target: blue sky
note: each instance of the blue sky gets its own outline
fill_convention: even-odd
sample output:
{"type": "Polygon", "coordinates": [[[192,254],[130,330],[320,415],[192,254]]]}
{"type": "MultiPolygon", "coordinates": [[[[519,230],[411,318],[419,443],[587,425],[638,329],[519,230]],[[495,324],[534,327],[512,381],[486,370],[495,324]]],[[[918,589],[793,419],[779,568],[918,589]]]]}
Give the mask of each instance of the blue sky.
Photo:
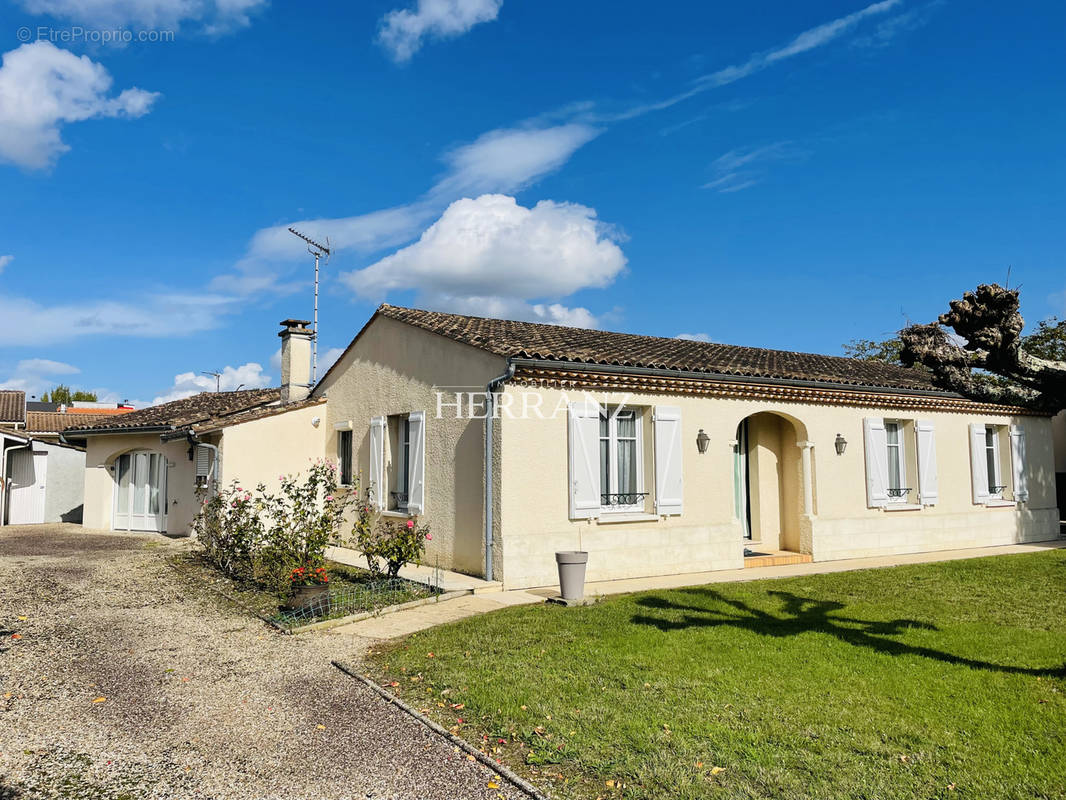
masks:
{"type": "Polygon", "coordinates": [[[291,224],[334,243],[337,252],[322,274],[320,353],[344,347],[381,301],[768,347],[835,353],[852,337],[886,337],[910,320],[929,321],[964,290],[989,281],[1020,283],[1027,319],[1066,314],[1066,155],[1065,6],[1057,2],[1010,4],[954,0],[859,2],[640,3],[491,0],[385,0],[297,5],[265,0],[16,0],[0,7],[0,384],[36,393],[59,381],[144,403],[214,386],[199,371],[225,369],[224,388],[277,384],[277,321],[311,314],[311,256],[283,229],[291,224]],[[103,31],[129,31],[133,42],[105,42],[103,31]],[[137,41],[158,31],[173,31],[172,41],[137,41]]]}

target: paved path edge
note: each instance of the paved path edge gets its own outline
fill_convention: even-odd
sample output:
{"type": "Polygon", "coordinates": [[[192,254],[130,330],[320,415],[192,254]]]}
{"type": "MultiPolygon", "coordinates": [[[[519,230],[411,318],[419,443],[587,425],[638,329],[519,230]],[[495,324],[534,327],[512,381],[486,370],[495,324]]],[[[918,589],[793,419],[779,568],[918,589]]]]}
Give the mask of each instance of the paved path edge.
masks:
{"type": "Polygon", "coordinates": [[[357,672],[340,661],[332,660],[331,664],[345,674],[364,684],[384,700],[400,709],[477,760],[502,778],[508,781],[535,800],[551,800],[529,782],[501,763],[496,762],[465,740],[447,730],[385,689],[368,677],[357,672]]]}

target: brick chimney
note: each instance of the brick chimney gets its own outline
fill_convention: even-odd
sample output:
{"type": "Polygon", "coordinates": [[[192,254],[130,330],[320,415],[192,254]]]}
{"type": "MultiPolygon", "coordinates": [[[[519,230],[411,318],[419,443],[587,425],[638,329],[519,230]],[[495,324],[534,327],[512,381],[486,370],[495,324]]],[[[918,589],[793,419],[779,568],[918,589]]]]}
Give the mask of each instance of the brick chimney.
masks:
{"type": "Polygon", "coordinates": [[[310,392],[311,351],[313,332],[307,327],[309,320],[287,319],[280,323],[283,329],[277,334],[282,338],[281,359],[281,402],[285,403],[298,401],[306,398],[310,392]]]}

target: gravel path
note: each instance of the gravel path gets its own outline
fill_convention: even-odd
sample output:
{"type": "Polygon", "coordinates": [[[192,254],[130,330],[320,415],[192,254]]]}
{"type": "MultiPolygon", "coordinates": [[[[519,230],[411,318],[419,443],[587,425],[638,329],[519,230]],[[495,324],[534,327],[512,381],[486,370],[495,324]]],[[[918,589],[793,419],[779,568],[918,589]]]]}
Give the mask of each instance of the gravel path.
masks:
{"type": "Polygon", "coordinates": [[[0,798],[90,798],[94,800],[149,798],[274,798],[437,800],[520,798],[524,795],[329,664],[332,658],[358,665],[368,641],[334,632],[285,636],[207,594],[192,591],[164,561],[164,555],[189,545],[160,537],[86,532],[76,525],[50,525],[0,528],[0,798]]]}

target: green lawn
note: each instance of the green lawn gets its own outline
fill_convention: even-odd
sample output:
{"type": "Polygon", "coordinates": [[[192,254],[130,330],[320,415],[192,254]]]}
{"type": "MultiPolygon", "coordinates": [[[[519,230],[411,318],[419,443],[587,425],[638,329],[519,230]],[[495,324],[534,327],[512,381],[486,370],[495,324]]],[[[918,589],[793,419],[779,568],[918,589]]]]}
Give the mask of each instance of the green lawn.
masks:
{"type": "Polygon", "coordinates": [[[590,607],[531,606],[504,610],[413,635],[372,655],[377,677],[414,704],[563,798],[1066,798],[1066,550],[1032,554],[644,593],[614,598],[590,607]]]}

